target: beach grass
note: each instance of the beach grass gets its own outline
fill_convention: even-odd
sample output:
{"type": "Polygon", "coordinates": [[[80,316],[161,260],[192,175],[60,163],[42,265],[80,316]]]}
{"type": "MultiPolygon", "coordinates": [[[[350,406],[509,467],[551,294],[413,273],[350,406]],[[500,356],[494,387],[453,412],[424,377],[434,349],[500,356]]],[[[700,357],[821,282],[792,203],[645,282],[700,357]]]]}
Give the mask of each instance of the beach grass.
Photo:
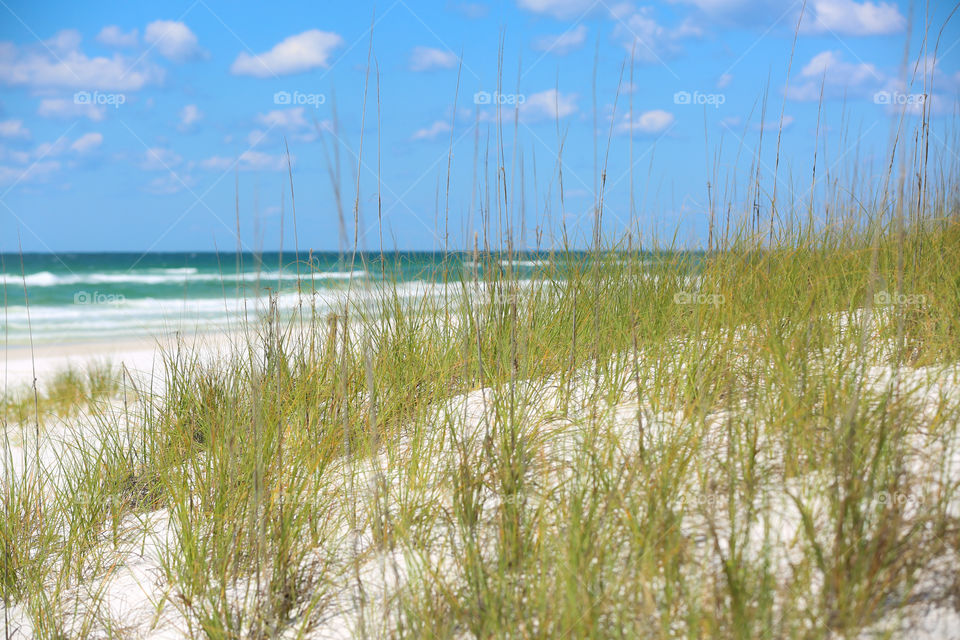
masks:
{"type": "Polygon", "coordinates": [[[18,388],[6,390],[0,398],[0,409],[5,424],[25,425],[35,421],[45,422],[50,419],[75,417],[82,411],[90,409],[100,402],[116,397],[121,388],[121,376],[109,362],[92,362],[84,368],[69,366],[58,371],[35,390],[32,385],[23,384],[18,388]]]}
{"type": "MultiPolygon", "coordinates": [[[[614,252],[569,254],[525,283],[491,267],[438,294],[403,303],[387,283],[335,316],[270,317],[222,360],[206,362],[188,348],[167,352],[164,392],[128,404],[125,428],[117,429],[118,406],[88,405],[94,433],[55,460],[25,458],[22,473],[4,483],[3,580],[5,602],[22,606],[34,634],[53,638],[95,628],[121,630],[95,586],[163,520],[164,542],[156,550],[164,588],[155,606],[175,611],[191,636],[260,637],[318,632],[332,612],[348,611],[349,633],[370,636],[586,637],[631,636],[812,637],[849,636],[887,624],[912,603],[955,602],[959,583],[937,569],[955,562],[959,547],[957,473],[948,469],[958,449],[957,341],[960,226],[954,212],[903,233],[851,232],[838,245],[813,232],[800,242],[761,248],[743,243],[711,254],[614,252]]],[[[72,371],[57,377],[40,403],[53,409],[74,407],[95,390],[116,392],[116,384],[72,371]]]]}

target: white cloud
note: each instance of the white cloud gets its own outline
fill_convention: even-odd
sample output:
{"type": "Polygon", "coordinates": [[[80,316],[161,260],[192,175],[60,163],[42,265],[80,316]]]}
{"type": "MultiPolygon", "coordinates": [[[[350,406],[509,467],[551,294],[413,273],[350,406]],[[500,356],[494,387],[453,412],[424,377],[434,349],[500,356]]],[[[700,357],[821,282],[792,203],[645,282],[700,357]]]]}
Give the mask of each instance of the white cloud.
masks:
{"type": "Polygon", "coordinates": [[[301,130],[310,126],[305,116],[305,107],[295,107],[295,108],[275,110],[262,114],[258,114],[256,118],[257,122],[265,127],[272,128],[278,128],[289,131],[301,130]]]}
{"type": "Polygon", "coordinates": [[[573,17],[577,17],[590,10],[597,4],[596,0],[518,0],[518,6],[523,9],[538,13],[544,13],[559,19],[564,19],[573,17]]]}
{"type": "Polygon", "coordinates": [[[877,106],[884,106],[887,113],[918,116],[925,113],[933,117],[954,115],[960,105],[957,96],[960,92],[960,72],[953,73],[943,72],[941,62],[929,54],[911,64],[911,70],[916,63],[918,77],[912,83],[906,82],[903,78],[889,75],[882,86],[869,97],[877,106]],[[936,93],[929,92],[932,85],[936,93]]]}
{"type": "Polygon", "coordinates": [[[547,119],[552,120],[561,119],[577,112],[577,94],[561,94],[555,88],[525,96],[525,100],[519,107],[519,115],[522,120],[529,123],[547,119]]]}
{"type": "Polygon", "coordinates": [[[255,147],[266,138],[267,132],[259,129],[255,129],[248,134],[247,139],[248,143],[250,147],[255,147]]]}
{"type": "Polygon", "coordinates": [[[456,67],[458,59],[454,53],[438,49],[421,46],[415,46],[411,54],[410,61],[410,69],[413,71],[425,71],[433,69],[447,69],[456,67]]]}
{"type": "MultiPolygon", "coordinates": [[[[755,126],[754,128],[765,130],[779,130],[781,127],[781,119],[775,119],[762,122],[755,126]]],[[[782,127],[784,130],[790,127],[795,121],[794,117],[789,115],[784,115],[782,119],[782,127]]]]}
{"type": "Polygon", "coordinates": [[[136,46],[139,41],[139,33],[137,29],[133,29],[128,32],[124,33],[118,25],[109,25],[102,28],[96,37],[97,41],[107,46],[121,48],[127,48],[136,46]]]}
{"type": "Polygon", "coordinates": [[[815,55],[800,71],[798,80],[787,88],[787,97],[794,100],[807,101],[819,101],[822,83],[825,97],[830,98],[845,94],[862,95],[872,94],[873,90],[885,81],[885,75],[870,63],[851,63],[844,61],[839,53],[827,50],[815,55]]]}
{"type": "Polygon", "coordinates": [[[457,10],[469,19],[479,19],[485,17],[488,13],[489,6],[479,2],[462,2],[455,5],[455,9],[457,10]]]}
{"type": "Polygon", "coordinates": [[[146,150],[142,161],[140,167],[145,170],[168,170],[172,167],[177,166],[182,161],[182,157],[172,150],[158,147],[154,147],[146,150]]]}
{"type": "Polygon", "coordinates": [[[179,127],[181,131],[187,131],[197,122],[202,119],[203,114],[195,104],[187,104],[180,112],[180,122],[179,127]]]}
{"type": "MultiPolygon", "coordinates": [[[[248,170],[283,171],[287,170],[287,159],[286,155],[275,155],[254,151],[246,151],[240,155],[240,168],[248,170]]],[[[295,159],[291,156],[291,165],[295,159]]]]}
{"type": "Polygon", "coordinates": [[[955,114],[958,107],[958,102],[955,96],[937,93],[926,95],[919,92],[903,92],[889,91],[885,94],[896,98],[896,104],[892,103],[887,106],[888,113],[895,114],[904,113],[908,115],[918,117],[923,115],[925,110],[929,116],[937,117],[942,116],[951,116],[955,114]]]}
{"type": "Polygon", "coordinates": [[[33,158],[32,153],[30,152],[11,149],[0,144],[0,162],[6,162],[11,161],[18,164],[25,164],[30,162],[33,158]]]}
{"type": "Polygon", "coordinates": [[[756,3],[751,0],[680,0],[678,1],[696,6],[702,10],[713,13],[722,12],[728,12],[737,10],[741,10],[756,3]]]}
{"type": "MultiPolygon", "coordinates": [[[[234,165],[241,170],[285,171],[287,167],[287,155],[274,155],[252,150],[244,151],[238,158],[232,158],[220,156],[214,156],[201,161],[200,166],[206,169],[224,171],[232,169],[234,165]]],[[[291,156],[291,164],[296,158],[291,156]]]]}
{"type": "Polygon", "coordinates": [[[843,76],[849,84],[859,84],[872,78],[879,79],[881,75],[874,65],[865,63],[848,63],[843,61],[839,53],[832,51],[825,51],[816,55],[801,69],[800,76],[818,78],[824,74],[831,75],[843,76]]]}
{"type": "Polygon", "coordinates": [[[587,27],[581,24],[575,28],[558,35],[542,36],[534,40],[533,47],[535,50],[544,51],[560,55],[564,55],[582,46],[586,39],[588,31],[587,27]]]}
{"type": "MultiPolygon", "coordinates": [[[[662,110],[651,110],[634,115],[632,130],[634,135],[653,135],[661,133],[670,128],[675,123],[675,117],[672,113],[662,110]]],[[[624,134],[629,135],[631,132],[630,113],[625,113],[620,123],[616,124],[615,131],[619,134],[624,134]]]]}
{"type": "Polygon", "coordinates": [[[800,6],[799,2],[788,8],[783,0],[671,0],[671,2],[695,6],[715,24],[719,23],[728,26],[740,27],[762,25],[767,28],[777,20],[782,20],[784,25],[789,24],[795,25],[799,12],[800,6]]]}
{"type": "Polygon", "coordinates": [[[82,39],[80,32],[74,29],[65,29],[58,32],[51,38],[42,42],[48,48],[60,53],[70,52],[78,49],[81,43],[82,39]]]}
{"type": "Polygon", "coordinates": [[[249,75],[257,77],[265,77],[300,73],[317,67],[328,68],[331,53],[343,44],[343,38],[335,33],[313,29],[287,38],[276,45],[269,51],[254,55],[242,51],[231,65],[231,72],[238,75],[249,75]]]}
{"type": "Polygon", "coordinates": [[[44,181],[59,170],[61,165],[59,161],[40,161],[25,167],[18,167],[0,166],[0,186],[8,187],[12,185],[28,182],[40,182],[44,181]]]}
{"type": "Polygon", "coordinates": [[[8,85],[44,88],[65,88],[107,91],[135,91],[150,83],[163,79],[163,70],[144,61],[132,60],[118,54],[111,57],[88,57],[77,48],[79,40],[62,32],[55,38],[56,54],[44,48],[26,46],[18,47],[10,43],[0,43],[0,82],[8,85]]]}
{"type": "Polygon", "coordinates": [[[83,135],[73,142],[70,148],[78,153],[86,153],[100,146],[103,140],[102,134],[96,132],[92,132],[83,135]]]}
{"type": "Polygon", "coordinates": [[[55,157],[65,152],[69,147],[69,142],[66,137],[61,137],[53,142],[47,142],[41,143],[32,151],[32,157],[39,159],[55,157]]]}
{"type": "Polygon", "coordinates": [[[160,195],[168,195],[176,193],[187,187],[192,187],[195,183],[195,179],[188,175],[184,174],[182,175],[172,171],[168,171],[164,175],[154,178],[146,185],[145,190],[150,193],[160,195]]]}
{"type": "MultiPolygon", "coordinates": [[[[293,140],[304,142],[315,141],[319,134],[316,129],[315,123],[308,118],[308,114],[304,106],[285,109],[280,109],[256,115],[256,123],[260,126],[248,134],[247,139],[250,146],[256,146],[270,137],[275,140],[279,138],[281,133],[293,140]]],[[[319,126],[324,127],[326,123],[320,122],[319,126]]]]}
{"type": "Polygon", "coordinates": [[[856,2],[852,0],[814,0],[810,9],[804,16],[801,26],[802,33],[820,33],[829,32],[845,35],[887,35],[902,32],[906,26],[906,20],[894,3],[882,2],[856,2]]]}
{"type": "Polygon", "coordinates": [[[86,103],[77,103],[73,99],[55,98],[46,98],[41,100],[37,112],[41,117],[58,118],[66,119],[84,117],[97,122],[103,120],[105,115],[105,107],[86,103]]]}
{"type": "Polygon", "coordinates": [[[451,128],[450,124],[441,120],[437,120],[431,126],[417,130],[413,135],[411,139],[414,140],[432,140],[436,138],[441,134],[449,132],[451,128]]]}
{"type": "Polygon", "coordinates": [[[49,178],[61,168],[61,162],[55,158],[71,151],[81,154],[89,152],[99,146],[103,139],[100,133],[93,132],[82,135],[71,144],[67,138],[62,136],[55,141],[41,143],[29,151],[13,151],[0,146],[0,161],[11,161],[21,166],[0,166],[0,185],[6,186],[23,182],[40,182],[49,178]]]}
{"type": "Polygon", "coordinates": [[[0,121],[0,138],[18,138],[25,139],[30,137],[30,132],[23,124],[22,120],[12,120],[0,121]]]}
{"type": "Polygon", "coordinates": [[[621,40],[628,51],[633,52],[638,60],[649,62],[659,62],[663,59],[677,55],[682,50],[680,43],[683,39],[702,36],[702,30],[688,20],[675,27],[665,27],[655,20],[652,7],[642,7],[636,11],[619,19],[613,31],[614,37],[621,40]]]}
{"type": "Polygon", "coordinates": [[[144,37],[145,42],[155,49],[163,56],[175,62],[183,62],[203,57],[206,53],[199,47],[197,36],[182,22],[163,20],[158,20],[148,24],[145,30],[144,37]]]}

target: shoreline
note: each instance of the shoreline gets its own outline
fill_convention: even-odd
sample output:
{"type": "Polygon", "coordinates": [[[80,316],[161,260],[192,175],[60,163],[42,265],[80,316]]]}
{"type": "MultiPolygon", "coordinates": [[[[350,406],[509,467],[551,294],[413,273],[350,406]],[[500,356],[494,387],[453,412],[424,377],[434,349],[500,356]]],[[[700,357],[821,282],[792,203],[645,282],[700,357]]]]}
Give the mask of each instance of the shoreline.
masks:
{"type": "Polygon", "coordinates": [[[178,340],[188,347],[198,347],[207,352],[215,352],[233,343],[240,332],[215,330],[187,335],[181,334],[126,336],[116,339],[102,338],[57,344],[13,345],[0,349],[0,389],[8,393],[29,385],[35,376],[38,386],[43,385],[59,372],[72,368],[84,369],[90,365],[108,363],[115,367],[124,366],[130,374],[142,377],[159,372],[162,367],[162,353],[176,345],[178,340]]]}

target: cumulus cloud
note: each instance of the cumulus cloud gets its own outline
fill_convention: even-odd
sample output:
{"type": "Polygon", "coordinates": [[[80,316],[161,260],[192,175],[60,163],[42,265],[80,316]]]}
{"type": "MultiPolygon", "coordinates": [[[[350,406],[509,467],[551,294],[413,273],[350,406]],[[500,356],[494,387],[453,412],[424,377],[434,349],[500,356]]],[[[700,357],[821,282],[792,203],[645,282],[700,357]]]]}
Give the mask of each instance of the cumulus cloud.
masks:
{"type": "Polygon", "coordinates": [[[188,104],[181,109],[180,114],[180,120],[179,129],[182,131],[186,131],[192,128],[195,123],[202,119],[203,114],[195,104],[188,104]]]}
{"type": "Polygon", "coordinates": [[[175,62],[182,62],[203,58],[207,54],[199,46],[197,36],[182,22],[166,20],[158,20],[147,24],[143,39],[163,56],[175,62]]]}
{"type": "MultiPolygon", "coordinates": [[[[674,3],[690,5],[695,7],[713,24],[719,24],[732,27],[761,26],[768,28],[776,24],[781,24],[792,29],[796,25],[796,21],[799,16],[800,3],[789,4],[781,0],[670,0],[674,3]]],[[[807,6],[809,11],[810,2],[807,6]]]]}
{"type": "Polygon", "coordinates": [[[0,166],[0,186],[7,187],[26,182],[42,182],[47,180],[60,169],[61,165],[59,161],[44,161],[34,163],[26,167],[20,167],[0,166]]]}
{"type": "Polygon", "coordinates": [[[754,128],[765,130],[779,130],[781,127],[785,130],[793,124],[795,120],[794,116],[784,115],[782,121],[779,119],[764,121],[754,126],[754,128]]]}
{"type": "Polygon", "coordinates": [[[615,131],[619,134],[624,134],[628,135],[632,132],[635,135],[653,135],[662,133],[669,129],[675,122],[675,117],[672,113],[662,110],[651,110],[634,115],[633,122],[631,129],[630,114],[624,114],[621,120],[615,127],[615,131]]]}
{"type": "Polygon", "coordinates": [[[140,165],[142,169],[151,171],[156,170],[168,170],[172,167],[176,166],[182,162],[182,157],[171,149],[157,147],[146,149],[140,165]]]}
{"type": "Polygon", "coordinates": [[[119,48],[127,48],[136,46],[139,41],[139,33],[137,29],[133,29],[128,32],[123,32],[119,26],[115,25],[109,25],[102,28],[96,37],[97,41],[107,46],[119,48]]]}
{"type": "Polygon", "coordinates": [[[41,117],[65,119],[71,119],[84,117],[96,122],[103,120],[105,115],[105,107],[88,103],[79,103],[72,99],[58,98],[46,98],[41,100],[37,112],[41,117]]]}
{"type": "Polygon", "coordinates": [[[59,156],[69,149],[70,143],[66,137],[62,136],[53,142],[44,142],[39,144],[32,152],[32,157],[38,159],[59,156]]]}
{"type": "Polygon", "coordinates": [[[481,2],[460,2],[454,6],[454,8],[469,19],[479,19],[485,17],[488,13],[489,7],[481,2]]]}
{"type": "Polygon", "coordinates": [[[656,21],[652,7],[642,7],[637,10],[621,16],[613,30],[614,37],[622,41],[627,50],[633,52],[638,60],[649,62],[658,62],[665,58],[674,57],[682,51],[681,40],[702,36],[702,30],[690,21],[685,21],[675,27],[667,27],[656,21]]]}
{"type": "Polygon", "coordinates": [[[152,194],[159,195],[168,195],[176,193],[188,187],[192,187],[196,181],[190,175],[177,173],[172,171],[168,171],[162,175],[150,180],[145,187],[146,191],[152,194]]]}
{"type": "Polygon", "coordinates": [[[759,3],[754,0],[675,0],[683,3],[696,6],[705,12],[714,13],[727,13],[744,10],[748,8],[752,8],[759,3]]]}
{"type": "Polygon", "coordinates": [[[297,131],[311,126],[305,116],[305,107],[296,107],[294,108],[275,110],[265,113],[257,115],[256,120],[260,125],[270,128],[278,128],[289,131],[297,131]]]}
{"type": "Polygon", "coordinates": [[[72,29],[65,29],[58,32],[52,37],[42,42],[46,48],[51,49],[59,53],[72,51],[78,48],[82,41],[82,37],[79,31],[72,29]]]}
{"type": "MultiPolygon", "coordinates": [[[[248,134],[247,139],[251,147],[255,146],[268,139],[269,134],[273,131],[297,141],[310,142],[318,137],[317,127],[327,128],[327,122],[314,123],[304,107],[285,108],[258,114],[255,119],[258,127],[248,134]]],[[[280,136],[271,136],[271,141],[277,140],[280,136]]]]}
{"type": "Polygon", "coordinates": [[[411,54],[410,61],[410,69],[413,71],[425,71],[433,69],[445,69],[454,68],[457,64],[458,59],[456,55],[449,51],[421,46],[415,46],[411,54]]]}
{"type": "Polygon", "coordinates": [[[333,51],[344,44],[343,38],[337,34],[313,29],[284,39],[267,52],[251,55],[242,51],[231,65],[231,72],[237,75],[248,75],[258,77],[267,77],[299,73],[316,68],[327,68],[333,51]]]}
{"type": "Polygon", "coordinates": [[[590,10],[597,4],[597,0],[518,0],[518,6],[531,12],[547,14],[559,19],[565,19],[579,16],[590,10]]]}
{"type": "Polygon", "coordinates": [[[588,31],[586,26],[581,24],[575,28],[558,35],[541,36],[535,39],[532,46],[536,50],[548,52],[560,55],[564,55],[582,46],[586,39],[588,31]]]}
{"type": "MultiPolygon", "coordinates": [[[[236,158],[214,156],[201,161],[200,166],[204,169],[226,171],[231,169],[235,166],[241,170],[252,171],[258,170],[265,171],[285,171],[287,167],[287,155],[274,155],[249,149],[236,158]]],[[[291,163],[296,159],[291,155],[291,163]]]]}
{"type": "Polygon", "coordinates": [[[438,120],[429,126],[418,130],[412,135],[412,140],[433,140],[442,134],[450,132],[451,128],[450,124],[442,120],[438,120]]]}
{"type": "Polygon", "coordinates": [[[0,166],[0,185],[7,186],[29,182],[43,182],[59,171],[62,165],[56,158],[71,151],[77,154],[84,154],[98,147],[102,142],[102,134],[93,132],[82,135],[71,143],[64,135],[52,142],[42,142],[30,151],[11,151],[0,147],[0,161],[11,162],[19,166],[0,166]]]}
{"type": "Polygon", "coordinates": [[[163,70],[145,61],[129,59],[118,54],[111,57],[89,57],[79,50],[79,39],[70,32],[62,32],[46,43],[50,49],[34,45],[19,47],[11,43],[0,43],[0,83],[15,86],[24,86],[36,88],[64,88],[107,91],[135,91],[150,83],[162,80],[163,70]]]}
{"type": "Polygon", "coordinates": [[[525,96],[523,103],[519,107],[519,116],[525,122],[530,123],[548,119],[553,120],[560,119],[576,113],[578,109],[576,104],[577,94],[561,94],[555,88],[530,95],[525,96]]]}
{"type": "Polygon", "coordinates": [[[30,132],[23,124],[22,120],[12,120],[0,121],[0,138],[18,139],[16,138],[25,139],[30,137],[30,132]]]}
{"type": "Polygon", "coordinates": [[[845,35],[887,35],[904,31],[906,24],[906,19],[900,12],[896,4],[885,2],[856,2],[852,0],[814,0],[810,9],[804,16],[801,26],[801,32],[814,34],[828,32],[845,35]]]}
{"type": "Polygon", "coordinates": [[[872,94],[873,90],[884,82],[884,74],[873,65],[868,63],[851,63],[844,60],[839,52],[827,50],[815,55],[800,71],[798,81],[789,86],[786,94],[788,98],[803,101],[814,101],[819,100],[822,82],[825,97],[830,98],[845,94],[860,95],[872,94]]]}
{"type": "Polygon", "coordinates": [[[96,132],[92,132],[83,135],[73,142],[69,149],[81,154],[86,153],[100,146],[103,140],[102,134],[96,132]]]}

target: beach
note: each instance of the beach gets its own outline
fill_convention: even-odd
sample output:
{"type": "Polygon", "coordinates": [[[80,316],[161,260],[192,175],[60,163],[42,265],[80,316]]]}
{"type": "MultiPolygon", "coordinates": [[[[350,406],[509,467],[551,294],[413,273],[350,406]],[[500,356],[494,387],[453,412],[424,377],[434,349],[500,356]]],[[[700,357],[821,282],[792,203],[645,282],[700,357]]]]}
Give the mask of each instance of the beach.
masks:
{"type": "Polygon", "coordinates": [[[41,386],[58,372],[71,368],[82,370],[95,363],[110,363],[118,367],[124,367],[132,373],[147,375],[156,370],[156,366],[160,364],[159,353],[163,342],[157,338],[143,337],[114,340],[92,340],[65,344],[11,347],[4,351],[4,381],[9,389],[31,384],[34,377],[41,386]]]}
{"type": "MultiPolygon", "coordinates": [[[[27,384],[36,366],[41,417],[7,429],[4,471],[21,493],[85,509],[54,516],[85,549],[74,561],[50,554],[36,578],[55,598],[60,628],[152,638],[196,636],[219,614],[240,634],[268,627],[309,638],[381,637],[412,623],[426,633],[468,632],[471,618],[541,636],[600,621],[551,614],[555,589],[572,589],[638,634],[655,620],[704,615],[702,624],[742,624],[708,617],[686,598],[670,601],[663,563],[682,562],[677,584],[725,599],[734,557],[745,578],[774,584],[778,626],[795,630],[828,628],[830,580],[881,580],[883,599],[865,590],[867,614],[847,622],[861,633],[932,639],[960,634],[960,619],[948,598],[960,560],[949,543],[960,484],[960,367],[946,360],[908,366],[896,363],[897,308],[880,306],[817,316],[817,334],[830,338],[811,351],[795,338],[809,331],[785,299],[779,331],[772,334],[727,284],[743,281],[743,271],[716,266],[694,278],[668,265],[636,278],[639,258],[628,256],[603,270],[581,268],[581,280],[501,279],[449,291],[452,301],[427,289],[402,301],[387,291],[358,298],[353,310],[294,317],[277,311],[242,331],[24,347],[6,350],[8,380],[27,384]],[[68,364],[80,372],[100,361],[130,372],[115,389],[58,415],[49,383],[68,364]],[[590,303],[616,309],[625,295],[671,321],[604,313],[582,316],[577,350],[549,358],[569,338],[564,317],[597,288],[591,279],[624,284],[590,303]],[[783,411],[802,370],[813,386],[811,415],[784,420],[783,411]],[[492,589],[516,608],[504,623],[491,619],[469,602],[492,589]],[[462,360],[477,348],[511,357],[476,368],[465,380],[462,360]],[[722,364],[698,383],[711,402],[689,398],[684,390],[701,363],[722,364]],[[871,552],[834,535],[838,522],[847,522],[871,552]],[[864,480],[854,459],[872,458],[878,470],[864,480]],[[864,520],[846,520],[844,500],[855,500],[864,520]],[[767,354],[786,348],[792,365],[784,370],[767,354]],[[877,408],[899,416],[893,432],[877,408]],[[630,592],[636,584],[657,585],[655,593],[630,592]],[[500,586],[471,583],[478,571],[500,586]],[[649,568],[635,554],[655,548],[649,568]],[[837,562],[817,559],[823,548],[832,549],[837,562]],[[843,427],[855,406],[856,431],[843,427]],[[439,597],[449,613],[432,613],[439,597]],[[887,553],[909,543],[911,554],[887,553]],[[203,565],[186,562],[199,552],[203,565]]],[[[42,619],[26,600],[7,609],[5,632],[21,638],[38,634],[42,619]]],[[[795,295],[814,295],[797,279],[795,295]]]]}

